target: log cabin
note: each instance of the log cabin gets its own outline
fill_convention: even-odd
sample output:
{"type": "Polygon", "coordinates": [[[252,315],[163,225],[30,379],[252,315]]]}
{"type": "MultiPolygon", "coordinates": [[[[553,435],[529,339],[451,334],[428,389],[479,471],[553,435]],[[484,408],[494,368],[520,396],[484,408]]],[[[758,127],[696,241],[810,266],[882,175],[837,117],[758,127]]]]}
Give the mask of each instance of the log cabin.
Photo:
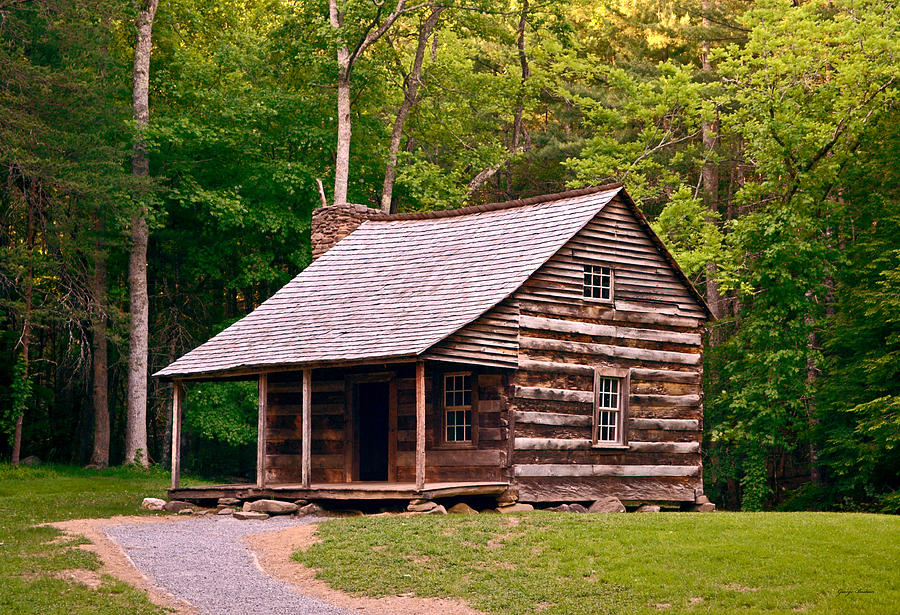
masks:
{"type": "Polygon", "coordinates": [[[701,453],[703,332],[710,310],[620,183],[507,202],[424,213],[384,214],[360,205],[332,205],[314,211],[311,230],[313,262],[253,312],[154,375],[174,382],[171,498],[200,500],[228,496],[243,498],[382,499],[500,496],[533,503],[587,501],[609,494],[627,502],[693,503],[703,492],[701,453]],[[258,381],[258,452],[255,484],[180,487],[180,434],[185,383],[242,378],[258,381]]]}

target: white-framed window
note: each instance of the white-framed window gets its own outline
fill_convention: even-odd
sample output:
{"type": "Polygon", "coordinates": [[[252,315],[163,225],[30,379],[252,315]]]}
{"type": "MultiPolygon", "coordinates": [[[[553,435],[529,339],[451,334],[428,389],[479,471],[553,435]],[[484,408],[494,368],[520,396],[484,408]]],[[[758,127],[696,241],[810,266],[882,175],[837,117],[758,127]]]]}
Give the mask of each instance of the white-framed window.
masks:
{"type": "Polygon", "coordinates": [[[445,441],[449,443],[472,443],[472,373],[466,372],[445,374],[443,378],[444,384],[445,441]]]}
{"type": "Polygon", "coordinates": [[[597,433],[597,442],[604,443],[618,443],[618,432],[620,404],[619,400],[620,394],[620,378],[601,377],[598,382],[599,386],[597,433]]]}
{"type": "Polygon", "coordinates": [[[596,367],[594,375],[594,392],[592,442],[594,446],[622,446],[627,444],[626,425],[630,384],[630,371],[626,369],[596,367]]]}
{"type": "Polygon", "coordinates": [[[583,267],[583,294],[584,298],[604,301],[611,301],[613,297],[613,274],[610,267],[590,264],[585,264],[583,267]]]}

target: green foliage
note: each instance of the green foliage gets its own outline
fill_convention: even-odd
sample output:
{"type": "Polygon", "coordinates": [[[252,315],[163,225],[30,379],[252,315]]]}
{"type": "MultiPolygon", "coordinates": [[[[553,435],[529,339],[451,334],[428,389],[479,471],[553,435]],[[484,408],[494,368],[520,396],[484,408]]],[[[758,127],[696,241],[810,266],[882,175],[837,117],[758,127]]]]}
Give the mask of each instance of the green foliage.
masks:
{"type": "Polygon", "coordinates": [[[12,443],[15,425],[19,417],[25,415],[32,393],[33,385],[24,356],[20,355],[12,370],[12,381],[9,393],[9,405],[4,407],[2,426],[2,430],[8,437],[9,442],[12,443]]]}
{"type": "MultiPolygon", "coordinates": [[[[419,94],[403,129],[394,195],[400,211],[422,211],[552,192],[567,187],[622,180],[692,280],[711,296],[721,292],[723,317],[711,327],[704,368],[704,486],[734,507],[757,510],[784,505],[853,510],[897,510],[900,289],[900,138],[898,134],[898,11],[890,0],[712,1],[702,14],[695,3],[592,0],[528,4],[523,39],[528,78],[524,80],[517,34],[524,4],[475,1],[443,11],[425,56],[419,94]],[[823,483],[797,489],[816,469],[823,483]],[[709,67],[701,63],[705,40],[711,48],[709,67]]],[[[25,448],[44,457],[85,461],[89,447],[91,326],[98,304],[89,282],[96,263],[106,263],[114,456],[120,445],[125,386],[128,224],[138,198],[150,206],[151,369],[159,368],[253,309],[310,262],[309,222],[318,201],[316,179],[329,186],[335,149],[336,37],[325,4],[282,0],[165,1],[157,14],[151,70],[150,181],[134,185],[128,167],[132,126],[129,91],[134,12],[123,3],[39,0],[4,7],[0,33],[0,295],[1,426],[6,434],[26,400],[25,448]],[[30,391],[16,371],[18,334],[31,324],[30,391]]],[[[424,9],[404,14],[353,68],[351,201],[377,204],[393,121],[403,98],[424,9]]],[[[195,386],[187,397],[188,467],[237,475],[251,466],[255,419],[252,385],[195,386]]],[[[167,386],[151,381],[150,459],[160,459],[166,438],[167,386]]],[[[351,49],[380,9],[367,0],[341,0],[351,49]]]]}
{"type": "Polygon", "coordinates": [[[676,258],[688,277],[695,277],[704,271],[707,265],[718,261],[724,248],[724,236],[716,221],[719,216],[714,212],[710,212],[702,202],[693,196],[689,187],[683,186],[672,194],[671,198],[656,220],[652,224],[653,228],[676,258]]]}
{"type": "Polygon", "coordinates": [[[202,383],[190,388],[190,394],[186,396],[184,422],[185,427],[205,439],[234,446],[256,443],[257,395],[256,384],[252,382],[226,382],[224,383],[202,383]]]}

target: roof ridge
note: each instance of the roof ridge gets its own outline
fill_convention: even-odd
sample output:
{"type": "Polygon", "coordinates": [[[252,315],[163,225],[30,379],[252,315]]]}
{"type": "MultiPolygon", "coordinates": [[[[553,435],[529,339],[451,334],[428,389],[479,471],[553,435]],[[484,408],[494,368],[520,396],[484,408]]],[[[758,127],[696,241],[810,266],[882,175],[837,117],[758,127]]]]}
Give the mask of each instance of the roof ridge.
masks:
{"type": "Polygon", "coordinates": [[[508,209],[518,207],[539,204],[623,188],[623,183],[616,182],[608,184],[575,189],[551,194],[486,204],[476,205],[455,209],[449,209],[426,212],[413,212],[388,214],[375,210],[366,211],[366,219],[372,221],[418,220],[456,217],[470,214],[508,209]]]}

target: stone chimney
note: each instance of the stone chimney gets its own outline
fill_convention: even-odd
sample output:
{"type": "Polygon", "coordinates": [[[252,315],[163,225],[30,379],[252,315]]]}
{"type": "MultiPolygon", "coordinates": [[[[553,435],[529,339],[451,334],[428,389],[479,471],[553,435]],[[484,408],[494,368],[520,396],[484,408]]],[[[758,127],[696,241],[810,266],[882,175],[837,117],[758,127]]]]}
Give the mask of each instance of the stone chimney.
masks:
{"type": "Polygon", "coordinates": [[[341,204],[317,208],[313,211],[311,227],[311,238],[312,256],[314,260],[326,252],[338,242],[359,227],[369,216],[370,212],[377,212],[363,205],[353,204],[341,204]]]}

